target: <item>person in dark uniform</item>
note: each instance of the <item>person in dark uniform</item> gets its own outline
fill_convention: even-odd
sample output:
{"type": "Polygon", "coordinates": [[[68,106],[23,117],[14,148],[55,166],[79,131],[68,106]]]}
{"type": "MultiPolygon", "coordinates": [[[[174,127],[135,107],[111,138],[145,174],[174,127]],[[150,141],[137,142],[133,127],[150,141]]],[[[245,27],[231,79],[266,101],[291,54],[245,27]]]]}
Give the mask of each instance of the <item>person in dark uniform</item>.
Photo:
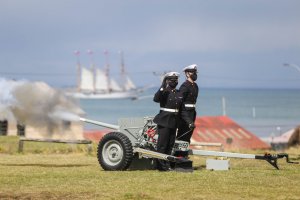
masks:
{"type": "Polygon", "coordinates": [[[183,101],[181,109],[179,127],[178,126],[177,139],[180,140],[185,141],[190,143],[191,138],[195,127],[196,111],[196,105],[198,94],[198,86],[196,82],[197,78],[197,64],[193,64],[188,66],[183,69],[184,72],[186,77],[186,81],[180,86],[179,90],[183,98],[183,101]]]}
{"type": "MultiPolygon", "coordinates": [[[[175,145],[176,132],[178,125],[178,121],[179,117],[178,113],[181,106],[182,101],[182,97],[181,97],[179,92],[176,88],[178,81],[179,73],[175,72],[170,72],[164,75],[164,79],[162,85],[155,95],[153,100],[158,103],[160,103],[160,112],[155,117],[153,121],[157,124],[158,137],[157,146],[157,152],[166,154],[171,155],[173,146],[175,145]]],[[[158,159],[156,163],[157,163],[157,169],[161,171],[167,171],[171,170],[169,162],[162,160],[158,159]]]]}

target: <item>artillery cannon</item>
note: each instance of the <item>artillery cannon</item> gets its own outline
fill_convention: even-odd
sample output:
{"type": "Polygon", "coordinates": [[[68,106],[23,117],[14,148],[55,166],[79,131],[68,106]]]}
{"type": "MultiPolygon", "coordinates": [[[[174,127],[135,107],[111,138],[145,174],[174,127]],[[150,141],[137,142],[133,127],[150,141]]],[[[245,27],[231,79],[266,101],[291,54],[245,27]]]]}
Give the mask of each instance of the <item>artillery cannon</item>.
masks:
{"type": "Polygon", "coordinates": [[[213,151],[189,149],[189,145],[188,142],[177,140],[175,142],[172,155],[169,155],[156,152],[156,147],[158,135],[157,134],[157,126],[153,121],[153,117],[144,117],[142,118],[120,118],[117,125],[111,124],[84,118],[80,118],[81,121],[114,130],[111,132],[106,134],[99,142],[97,150],[97,156],[99,163],[104,170],[125,170],[135,164],[139,164],[143,161],[148,160],[147,164],[147,168],[153,168],[153,159],[163,159],[174,163],[174,168],[176,169],[192,171],[192,162],[187,157],[177,157],[177,152],[185,153],[186,155],[207,156],[249,159],[254,159],[265,160],[278,170],[277,158],[286,158],[287,163],[296,163],[289,160],[289,155],[284,153],[271,155],[271,154],[260,155],[213,151]]]}

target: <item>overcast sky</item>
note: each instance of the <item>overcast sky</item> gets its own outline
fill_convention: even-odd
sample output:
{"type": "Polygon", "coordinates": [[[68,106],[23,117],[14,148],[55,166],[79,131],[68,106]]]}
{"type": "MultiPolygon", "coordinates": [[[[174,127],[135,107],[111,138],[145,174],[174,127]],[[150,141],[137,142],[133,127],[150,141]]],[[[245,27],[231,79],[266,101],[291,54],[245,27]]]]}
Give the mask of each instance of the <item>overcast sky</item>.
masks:
{"type": "Polygon", "coordinates": [[[180,71],[184,66],[195,63],[199,65],[199,83],[201,87],[236,87],[259,88],[300,88],[300,72],[291,67],[283,67],[284,62],[300,65],[300,0],[150,0],[50,0],[0,0],[0,76],[5,78],[26,79],[34,81],[40,80],[56,87],[74,86],[76,82],[76,58],[73,52],[78,49],[81,53],[80,58],[82,65],[89,65],[91,58],[87,53],[88,48],[92,50],[94,63],[101,69],[104,65],[105,61],[103,52],[106,48],[109,52],[109,61],[112,68],[112,75],[116,76],[120,66],[119,51],[124,51],[126,69],[137,86],[143,86],[151,84],[159,85],[159,79],[153,75],[153,71],[180,71]]]}

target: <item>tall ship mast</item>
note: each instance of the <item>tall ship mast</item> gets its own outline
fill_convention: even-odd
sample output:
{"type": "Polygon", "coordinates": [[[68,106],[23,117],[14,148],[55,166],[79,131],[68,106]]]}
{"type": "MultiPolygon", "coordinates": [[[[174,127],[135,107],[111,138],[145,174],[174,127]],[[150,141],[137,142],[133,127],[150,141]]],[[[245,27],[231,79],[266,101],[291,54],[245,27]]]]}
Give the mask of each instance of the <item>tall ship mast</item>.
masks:
{"type": "Polygon", "coordinates": [[[121,62],[120,66],[121,70],[121,78],[123,83],[126,83],[123,86],[123,91],[134,90],[136,90],[137,89],[135,85],[131,79],[130,80],[129,76],[125,70],[124,56],[123,51],[120,51],[120,58],[121,62]]]}
{"type": "Polygon", "coordinates": [[[77,91],[80,92],[81,79],[81,75],[79,74],[81,74],[81,70],[80,57],[80,51],[76,50],[75,52],[74,50],[74,53],[76,57],[77,63],[76,61],[77,65],[77,91]]]}

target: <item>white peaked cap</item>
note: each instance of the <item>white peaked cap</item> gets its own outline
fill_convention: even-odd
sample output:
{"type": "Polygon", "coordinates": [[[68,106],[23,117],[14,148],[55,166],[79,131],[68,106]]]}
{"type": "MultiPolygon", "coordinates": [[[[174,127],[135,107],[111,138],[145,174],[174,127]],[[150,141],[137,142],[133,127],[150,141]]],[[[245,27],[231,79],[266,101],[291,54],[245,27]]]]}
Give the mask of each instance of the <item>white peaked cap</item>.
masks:
{"type": "Polygon", "coordinates": [[[196,64],[192,64],[192,65],[187,66],[183,68],[183,71],[196,70],[197,70],[197,65],[196,64]]]}
{"type": "Polygon", "coordinates": [[[178,78],[180,74],[181,73],[175,72],[169,72],[165,74],[164,77],[164,78],[171,77],[177,77],[178,78]]]}

